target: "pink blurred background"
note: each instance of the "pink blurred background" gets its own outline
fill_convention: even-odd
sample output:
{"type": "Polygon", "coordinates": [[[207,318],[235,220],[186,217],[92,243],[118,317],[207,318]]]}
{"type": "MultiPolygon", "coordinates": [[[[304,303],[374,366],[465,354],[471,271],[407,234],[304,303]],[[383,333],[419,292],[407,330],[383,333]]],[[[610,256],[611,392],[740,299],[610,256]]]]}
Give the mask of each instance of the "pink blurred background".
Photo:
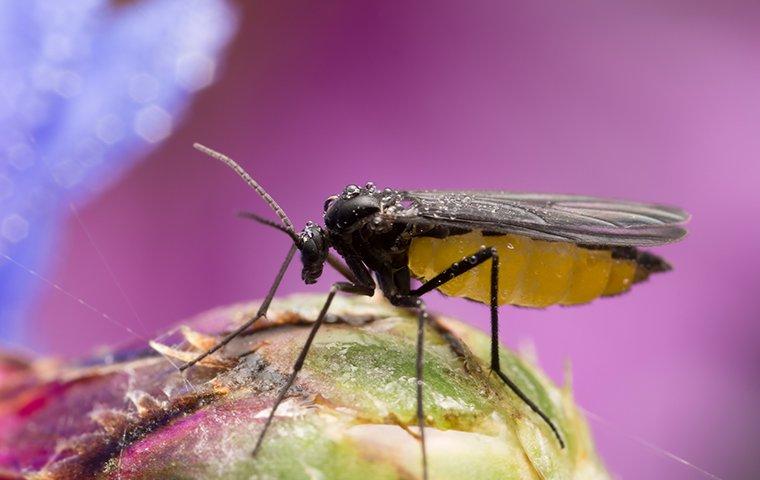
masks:
{"type": "MultiPolygon", "coordinates": [[[[756,440],[760,425],[758,271],[760,148],[760,5],[755,2],[442,2],[241,2],[242,27],[218,84],[200,95],[190,116],[167,143],[97,199],[79,207],[81,224],[72,217],[56,252],[52,279],[147,339],[187,316],[218,305],[263,296],[288,246],[284,236],[235,217],[240,208],[269,213],[258,197],[226,169],[191,149],[194,140],[225,151],[249,168],[297,223],[321,219],[322,200],[352,182],[404,188],[482,188],[590,194],[676,204],[693,213],[689,237],[682,243],[658,249],[676,268],[621,296],[582,307],[535,311],[503,307],[503,340],[514,347],[527,338],[535,344],[541,363],[555,380],[561,380],[566,362],[571,362],[577,401],[612,425],[592,422],[600,451],[611,472],[622,478],[705,478],[701,474],[629,438],[638,436],[724,478],[756,478],[760,471],[756,440]],[[110,266],[125,296],[98,255],[98,248],[110,266]]],[[[49,288],[29,325],[34,349],[68,356],[133,338],[123,327],[110,323],[59,292],[49,288]]],[[[486,326],[486,307],[432,294],[431,307],[486,326]]],[[[325,291],[333,275],[310,287],[303,286],[294,265],[280,292],[325,291]]]]}

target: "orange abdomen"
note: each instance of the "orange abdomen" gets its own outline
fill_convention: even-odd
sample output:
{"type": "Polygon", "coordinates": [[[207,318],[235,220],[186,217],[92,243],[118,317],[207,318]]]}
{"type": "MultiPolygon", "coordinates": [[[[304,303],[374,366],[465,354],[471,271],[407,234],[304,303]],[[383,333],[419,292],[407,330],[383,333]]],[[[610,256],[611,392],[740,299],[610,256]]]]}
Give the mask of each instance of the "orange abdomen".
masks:
{"type": "MultiPolygon", "coordinates": [[[[532,307],[544,307],[556,304],[569,305],[585,303],[601,296],[615,295],[627,291],[634,282],[646,278],[649,272],[643,272],[635,259],[614,259],[610,249],[589,249],[571,243],[534,240],[522,235],[513,234],[484,236],[481,231],[473,231],[466,234],[450,236],[445,238],[417,237],[412,240],[409,252],[409,267],[414,276],[423,280],[430,279],[452,264],[476,252],[483,246],[492,246],[498,250],[500,262],[498,303],[532,307]]],[[[447,295],[463,297],[484,303],[490,303],[490,260],[441,286],[439,290],[447,295]]]]}

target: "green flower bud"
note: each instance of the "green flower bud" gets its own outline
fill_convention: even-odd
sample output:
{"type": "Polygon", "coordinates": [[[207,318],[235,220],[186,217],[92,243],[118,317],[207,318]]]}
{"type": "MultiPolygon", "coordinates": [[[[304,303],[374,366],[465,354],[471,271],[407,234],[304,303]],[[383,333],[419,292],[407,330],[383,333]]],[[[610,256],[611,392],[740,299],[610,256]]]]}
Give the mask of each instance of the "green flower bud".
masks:
{"type": "MultiPolygon", "coordinates": [[[[267,317],[256,323],[254,333],[243,335],[183,375],[171,367],[196,356],[242,319],[256,311],[255,303],[213,310],[195,319],[176,342],[166,339],[152,344],[155,350],[123,349],[88,363],[62,365],[39,361],[0,368],[0,445],[0,477],[25,474],[28,478],[177,479],[421,479],[421,456],[416,417],[415,361],[416,315],[375,298],[337,297],[330,310],[329,321],[320,329],[302,371],[278,411],[256,459],[250,455],[260,430],[324,301],[324,296],[295,296],[274,302],[267,317]]],[[[472,327],[432,314],[426,331],[424,401],[430,479],[609,479],[594,450],[588,427],[574,403],[569,388],[557,388],[534,365],[505,349],[501,350],[502,369],[552,419],[567,445],[563,450],[548,425],[488,370],[489,338],[472,327]]]]}

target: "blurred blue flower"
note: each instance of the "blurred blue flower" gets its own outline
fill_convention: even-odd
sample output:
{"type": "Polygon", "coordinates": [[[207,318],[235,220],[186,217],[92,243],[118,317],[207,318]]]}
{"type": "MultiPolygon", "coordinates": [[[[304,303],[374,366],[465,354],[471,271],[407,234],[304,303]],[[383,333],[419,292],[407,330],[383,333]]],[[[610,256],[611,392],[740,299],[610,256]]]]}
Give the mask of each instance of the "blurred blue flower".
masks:
{"type": "Polygon", "coordinates": [[[0,340],[17,342],[23,315],[38,281],[27,269],[43,269],[46,253],[51,247],[58,216],[68,212],[67,203],[102,189],[141,156],[171,134],[193,94],[214,81],[219,55],[235,31],[234,13],[225,0],[138,0],[116,2],[107,0],[0,0],[0,340]]]}

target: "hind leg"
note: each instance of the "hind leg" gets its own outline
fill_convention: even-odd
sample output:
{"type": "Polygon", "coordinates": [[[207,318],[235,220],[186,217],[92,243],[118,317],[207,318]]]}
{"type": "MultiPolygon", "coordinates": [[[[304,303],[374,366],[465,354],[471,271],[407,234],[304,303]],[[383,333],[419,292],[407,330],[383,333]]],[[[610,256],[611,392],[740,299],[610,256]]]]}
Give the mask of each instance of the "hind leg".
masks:
{"type": "Polygon", "coordinates": [[[515,394],[549,426],[563,449],[565,444],[557,428],[551,420],[500,368],[498,329],[499,325],[498,306],[498,294],[499,258],[497,250],[492,247],[483,247],[472,255],[464,258],[459,262],[454,263],[443,271],[411,292],[412,296],[418,297],[435,289],[486,261],[491,260],[490,297],[491,343],[491,369],[515,394]]]}

